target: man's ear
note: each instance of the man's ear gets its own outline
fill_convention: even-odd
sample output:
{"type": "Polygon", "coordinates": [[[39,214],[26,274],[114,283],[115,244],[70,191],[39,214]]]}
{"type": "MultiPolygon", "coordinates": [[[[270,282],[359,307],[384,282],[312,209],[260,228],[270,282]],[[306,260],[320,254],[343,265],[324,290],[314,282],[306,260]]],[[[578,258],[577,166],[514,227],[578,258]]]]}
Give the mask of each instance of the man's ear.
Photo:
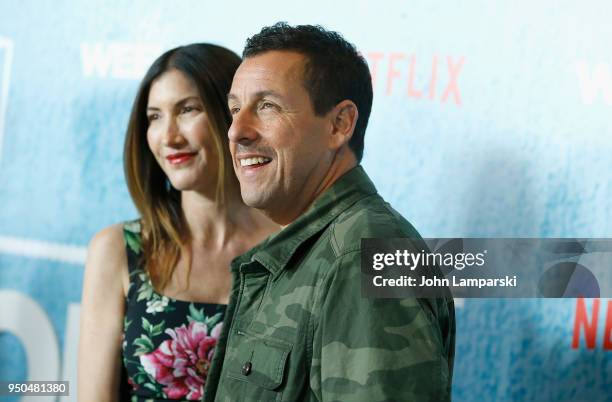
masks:
{"type": "Polygon", "coordinates": [[[330,112],[331,124],[331,130],[329,138],[329,144],[330,148],[336,150],[348,143],[353,134],[358,117],[358,111],[355,103],[350,100],[343,100],[336,105],[330,112]]]}

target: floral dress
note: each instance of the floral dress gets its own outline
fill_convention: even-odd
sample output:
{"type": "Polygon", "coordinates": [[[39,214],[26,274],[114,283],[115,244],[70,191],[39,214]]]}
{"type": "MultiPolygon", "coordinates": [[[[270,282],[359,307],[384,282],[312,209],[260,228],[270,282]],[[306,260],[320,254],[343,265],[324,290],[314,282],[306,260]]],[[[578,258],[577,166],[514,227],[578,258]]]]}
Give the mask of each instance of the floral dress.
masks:
{"type": "Polygon", "coordinates": [[[124,224],[124,237],[128,259],[128,267],[130,282],[126,303],[122,348],[125,379],[129,385],[122,387],[122,399],[133,402],[190,401],[201,399],[209,368],[220,332],[226,305],[211,304],[183,301],[163,296],[155,291],[148,275],[140,262],[141,252],[140,221],[132,221],[124,224]]]}

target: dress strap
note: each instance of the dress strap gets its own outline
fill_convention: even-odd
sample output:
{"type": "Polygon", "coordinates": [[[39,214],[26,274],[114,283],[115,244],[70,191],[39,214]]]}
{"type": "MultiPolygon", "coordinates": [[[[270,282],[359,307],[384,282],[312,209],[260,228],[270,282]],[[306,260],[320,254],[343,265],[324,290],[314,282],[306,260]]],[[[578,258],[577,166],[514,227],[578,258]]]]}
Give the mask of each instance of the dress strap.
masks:
{"type": "Polygon", "coordinates": [[[141,225],[140,220],[129,221],[123,223],[123,228],[124,242],[127,256],[129,280],[129,288],[127,298],[127,300],[131,300],[133,294],[137,291],[146,275],[142,265],[141,225]]]}

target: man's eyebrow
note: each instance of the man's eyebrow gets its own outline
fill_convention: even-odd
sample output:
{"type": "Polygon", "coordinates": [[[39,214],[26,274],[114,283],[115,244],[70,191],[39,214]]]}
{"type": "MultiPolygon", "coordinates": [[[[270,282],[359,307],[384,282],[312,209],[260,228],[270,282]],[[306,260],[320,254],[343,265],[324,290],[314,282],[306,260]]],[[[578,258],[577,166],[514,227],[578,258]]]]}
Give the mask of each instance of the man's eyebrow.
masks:
{"type": "MultiPolygon", "coordinates": [[[[253,96],[256,99],[260,99],[266,97],[282,98],[282,97],[278,92],[271,90],[263,90],[255,93],[253,96]]],[[[238,96],[235,95],[231,93],[229,93],[227,97],[228,101],[238,101],[238,96]]]]}

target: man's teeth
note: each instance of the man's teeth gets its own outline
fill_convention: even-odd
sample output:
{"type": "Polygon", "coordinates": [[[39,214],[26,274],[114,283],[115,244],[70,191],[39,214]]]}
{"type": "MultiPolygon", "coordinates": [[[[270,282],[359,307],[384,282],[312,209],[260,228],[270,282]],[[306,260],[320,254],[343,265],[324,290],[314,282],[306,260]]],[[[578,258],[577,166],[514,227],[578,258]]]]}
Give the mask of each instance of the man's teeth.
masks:
{"type": "Polygon", "coordinates": [[[271,161],[271,159],[270,158],[260,157],[252,157],[254,158],[250,158],[242,159],[240,161],[240,165],[244,167],[245,166],[249,166],[257,164],[261,164],[266,163],[271,161]]]}

